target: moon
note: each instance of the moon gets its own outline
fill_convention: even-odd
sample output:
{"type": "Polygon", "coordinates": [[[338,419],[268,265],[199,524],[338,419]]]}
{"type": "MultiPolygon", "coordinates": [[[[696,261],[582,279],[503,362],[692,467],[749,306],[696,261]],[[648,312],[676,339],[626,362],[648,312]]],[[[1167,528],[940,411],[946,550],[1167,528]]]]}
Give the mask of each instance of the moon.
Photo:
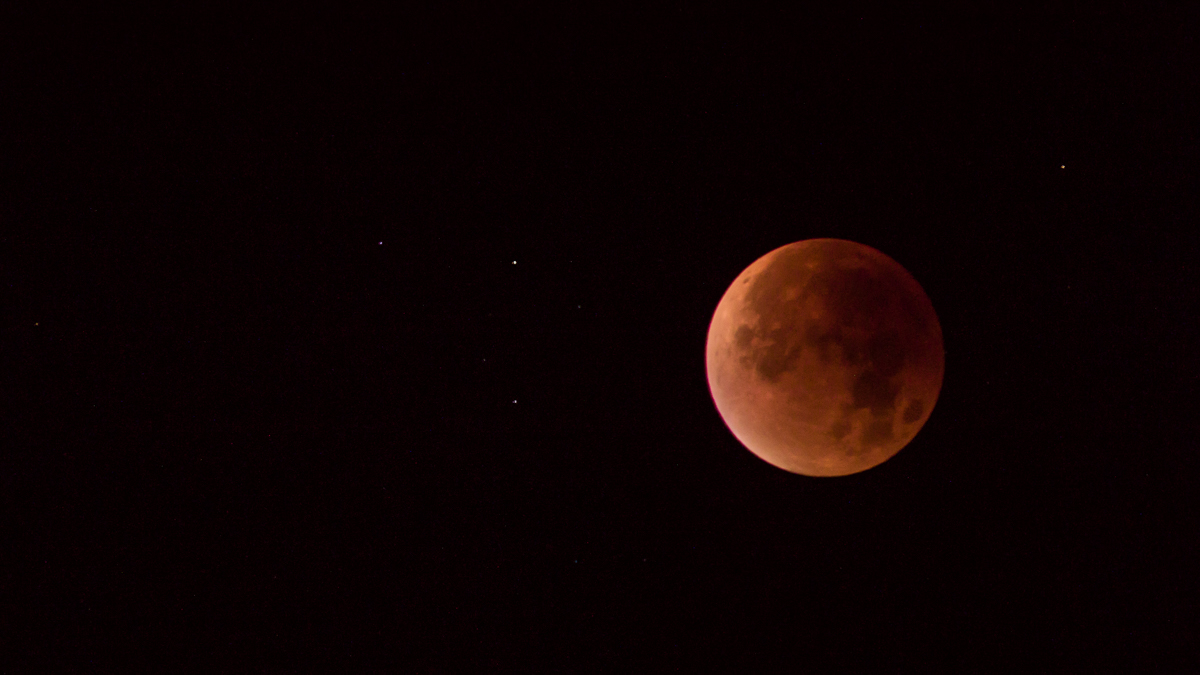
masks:
{"type": "Polygon", "coordinates": [[[888,460],[909,443],[928,420],[939,395],[944,373],[944,353],[941,327],[930,300],[919,284],[902,266],[878,250],[858,243],[835,239],[810,239],[783,246],[759,258],[738,276],[720,299],[709,328],[706,350],[707,378],[718,411],[735,438],[761,459],[786,471],[811,476],[843,476],[867,470],[888,460]]]}

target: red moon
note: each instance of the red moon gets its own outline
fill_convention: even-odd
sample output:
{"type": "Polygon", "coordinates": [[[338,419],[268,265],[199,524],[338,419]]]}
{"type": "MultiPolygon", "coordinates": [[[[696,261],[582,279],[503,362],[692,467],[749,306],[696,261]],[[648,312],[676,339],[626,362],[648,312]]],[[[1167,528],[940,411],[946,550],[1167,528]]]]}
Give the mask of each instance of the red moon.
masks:
{"type": "Polygon", "coordinates": [[[709,386],[719,413],[736,438],[761,459],[790,472],[812,476],[842,476],[867,470],[891,458],[912,440],[929,417],[939,395],[944,373],[942,330],[929,298],[914,278],[897,262],[871,247],[839,239],[812,239],[786,245],[759,258],[736,278],[718,304],[708,331],[706,361],[709,386]]]}

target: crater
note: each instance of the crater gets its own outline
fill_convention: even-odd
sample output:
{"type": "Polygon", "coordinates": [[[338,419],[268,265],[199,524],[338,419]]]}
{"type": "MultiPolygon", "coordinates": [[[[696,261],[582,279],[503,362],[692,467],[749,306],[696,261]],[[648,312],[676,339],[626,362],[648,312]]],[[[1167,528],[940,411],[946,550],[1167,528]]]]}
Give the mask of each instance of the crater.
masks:
{"type": "MultiPolygon", "coordinates": [[[[770,382],[776,382],[782,374],[791,370],[796,366],[803,347],[802,316],[796,301],[785,301],[762,294],[754,298],[753,313],[761,317],[758,328],[742,323],[734,333],[733,340],[739,355],[739,361],[744,368],[753,370],[761,377],[770,382]]],[[[761,277],[752,288],[758,290],[761,277]]]]}
{"type": "Polygon", "coordinates": [[[736,346],[740,349],[745,350],[749,348],[755,332],[746,324],[742,324],[736,331],[734,337],[736,346]]]}
{"type": "Polygon", "coordinates": [[[907,424],[910,424],[919,420],[924,412],[923,402],[919,399],[913,399],[908,405],[902,415],[902,421],[907,424]]]}
{"type": "Polygon", "coordinates": [[[892,420],[888,418],[886,419],[880,419],[871,421],[866,427],[863,432],[862,441],[864,446],[873,446],[884,445],[892,440],[892,420]]]}
{"type": "Polygon", "coordinates": [[[899,335],[892,330],[878,332],[870,337],[867,346],[867,350],[873,369],[884,377],[890,377],[900,372],[904,363],[904,356],[903,349],[899,335]]]}
{"type": "Polygon", "coordinates": [[[827,432],[830,437],[837,441],[839,441],[846,437],[851,431],[851,424],[848,419],[843,418],[833,423],[829,428],[827,432]]]}
{"type": "Polygon", "coordinates": [[[899,392],[900,386],[874,369],[868,369],[857,377],[852,387],[853,406],[858,409],[870,408],[873,415],[877,417],[888,415],[895,410],[895,402],[899,392]]]}
{"type": "Polygon", "coordinates": [[[786,350],[785,345],[776,344],[753,351],[752,359],[756,370],[760,376],[769,381],[773,382],[789,369],[791,364],[794,360],[792,352],[786,350]]]}

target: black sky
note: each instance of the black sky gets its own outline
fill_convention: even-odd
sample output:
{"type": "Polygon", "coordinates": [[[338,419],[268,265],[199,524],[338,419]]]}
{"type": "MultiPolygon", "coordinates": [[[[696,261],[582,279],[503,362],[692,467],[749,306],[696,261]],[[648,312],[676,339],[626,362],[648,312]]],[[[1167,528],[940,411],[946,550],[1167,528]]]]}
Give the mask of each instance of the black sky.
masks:
{"type": "Polygon", "coordinates": [[[694,672],[713,663],[802,672],[903,672],[950,667],[966,672],[1184,671],[1197,663],[1197,360],[1197,13],[1178,9],[903,15],[541,8],[521,5],[299,15],[284,5],[258,15],[77,12],[25,23],[4,49],[0,254],[3,308],[5,558],[3,632],[18,640],[21,668],[67,672],[174,668],[232,672],[694,672]],[[905,266],[929,293],[946,335],[946,376],[938,406],[912,445],[875,470],[837,480],[793,476],[756,459],[726,431],[706,388],[703,350],[709,318],[729,282],[761,254],[814,236],[850,239],[878,248],[905,266]]]}

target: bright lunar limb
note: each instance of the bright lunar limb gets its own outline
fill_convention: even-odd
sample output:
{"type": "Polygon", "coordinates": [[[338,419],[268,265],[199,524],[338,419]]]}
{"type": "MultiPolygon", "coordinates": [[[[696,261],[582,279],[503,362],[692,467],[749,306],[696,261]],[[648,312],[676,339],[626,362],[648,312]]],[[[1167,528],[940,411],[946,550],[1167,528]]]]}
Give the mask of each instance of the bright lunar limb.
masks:
{"type": "Polygon", "coordinates": [[[903,267],[879,251],[858,243],[831,238],[799,241],[772,251],[749,266],[734,281],[720,301],[709,328],[706,352],[707,379],[718,411],[735,437],[760,458],[787,471],[813,476],[838,476],[860,472],[886,461],[910,442],[928,419],[939,395],[945,367],[941,327],[926,293],[903,267]]]}

